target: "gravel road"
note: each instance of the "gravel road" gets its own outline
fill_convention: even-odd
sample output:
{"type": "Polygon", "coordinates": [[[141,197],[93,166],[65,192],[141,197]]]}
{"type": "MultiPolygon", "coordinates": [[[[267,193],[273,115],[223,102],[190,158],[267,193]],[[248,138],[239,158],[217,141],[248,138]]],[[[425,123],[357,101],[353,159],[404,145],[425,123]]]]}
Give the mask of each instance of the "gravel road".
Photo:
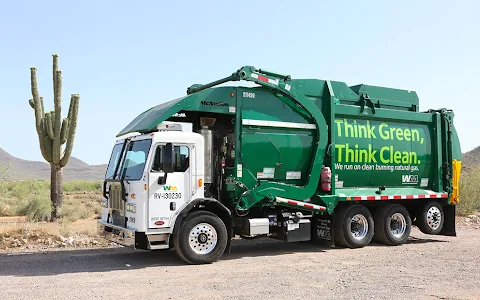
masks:
{"type": "Polygon", "coordinates": [[[407,244],[396,247],[389,247],[376,244],[360,249],[337,249],[303,243],[292,244],[266,239],[234,241],[232,252],[214,264],[198,266],[184,265],[174,251],[162,252],[137,251],[122,247],[97,250],[81,250],[51,251],[40,253],[0,254],[0,299],[195,299],[395,299],[480,299],[480,230],[465,227],[457,229],[458,237],[426,236],[414,228],[407,244]]]}

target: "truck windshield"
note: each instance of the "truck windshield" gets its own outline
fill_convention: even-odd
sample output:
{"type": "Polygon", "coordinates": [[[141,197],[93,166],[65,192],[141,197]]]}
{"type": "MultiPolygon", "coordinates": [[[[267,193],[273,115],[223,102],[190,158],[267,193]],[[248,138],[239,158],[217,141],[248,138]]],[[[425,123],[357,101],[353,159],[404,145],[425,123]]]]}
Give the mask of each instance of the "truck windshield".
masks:
{"type": "Polygon", "coordinates": [[[121,156],[121,152],[123,145],[124,144],[118,144],[114,146],[110,159],[108,166],[107,171],[105,175],[105,179],[111,179],[114,177],[114,173],[117,166],[119,162],[119,160],[121,156]]]}
{"type": "Polygon", "coordinates": [[[121,177],[130,180],[138,180],[142,177],[146,162],[148,154],[150,150],[151,143],[151,139],[144,140],[131,142],[127,145],[126,154],[121,173],[121,177]]]}
{"type": "Polygon", "coordinates": [[[123,146],[121,143],[114,146],[106,174],[106,179],[119,178],[124,178],[130,180],[137,180],[141,179],[145,166],[148,154],[150,150],[151,143],[151,139],[128,142],[125,150],[127,154],[122,155],[121,151],[123,146]],[[117,171],[117,174],[114,174],[115,170],[120,162],[120,159],[124,156],[122,169],[117,171]]]}

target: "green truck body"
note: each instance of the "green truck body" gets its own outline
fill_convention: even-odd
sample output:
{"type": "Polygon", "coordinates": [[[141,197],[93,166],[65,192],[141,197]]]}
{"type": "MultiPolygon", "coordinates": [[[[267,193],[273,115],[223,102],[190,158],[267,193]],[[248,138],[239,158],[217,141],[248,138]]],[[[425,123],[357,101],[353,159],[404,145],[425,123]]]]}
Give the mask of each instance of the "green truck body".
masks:
{"type": "MultiPolygon", "coordinates": [[[[373,235],[372,221],[386,218],[393,222],[399,217],[400,226],[409,233],[412,221],[425,233],[455,235],[455,204],[459,202],[458,184],[461,161],[461,148],[453,123],[454,113],[447,109],[420,111],[418,94],[411,91],[364,85],[350,86],[342,82],[312,79],[292,79],[288,76],[244,66],[230,76],[206,85],[194,85],[187,90],[187,96],[158,105],[142,113],[123,129],[117,136],[136,133],[147,134],[155,131],[157,126],[166,121],[192,124],[192,131],[197,132],[207,128],[214,133],[210,156],[212,180],[205,185],[206,197],[218,200],[231,214],[228,224],[233,234],[246,235],[244,227],[245,218],[266,218],[274,210],[283,209],[294,214],[298,209],[305,215],[311,214],[311,240],[327,241],[349,247],[363,246],[361,236],[355,239],[354,228],[343,225],[345,217],[352,226],[363,226],[369,243],[373,235]],[[257,87],[230,86],[214,87],[220,84],[240,80],[255,82],[257,87]],[[441,228],[427,227],[438,210],[437,218],[441,218],[441,228]],[[331,182],[322,182],[322,172],[329,169],[331,182]]],[[[375,234],[380,236],[376,239],[389,244],[405,243],[404,236],[395,243],[395,231],[387,232],[390,225],[377,229],[378,220],[375,224],[375,234]]],[[[282,234],[269,232],[272,237],[278,237],[289,232],[284,230],[282,234]]]]}

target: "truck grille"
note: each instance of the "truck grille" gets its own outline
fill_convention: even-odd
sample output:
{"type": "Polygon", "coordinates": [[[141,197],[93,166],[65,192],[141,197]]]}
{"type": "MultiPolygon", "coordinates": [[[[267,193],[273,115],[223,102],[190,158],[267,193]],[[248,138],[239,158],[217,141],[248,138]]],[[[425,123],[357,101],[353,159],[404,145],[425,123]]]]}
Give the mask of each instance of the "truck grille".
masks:
{"type": "Polygon", "coordinates": [[[110,203],[109,207],[114,210],[118,210],[123,214],[125,206],[125,203],[122,198],[121,191],[121,187],[118,185],[114,185],[112,184],[109,195],[110,203]]]}

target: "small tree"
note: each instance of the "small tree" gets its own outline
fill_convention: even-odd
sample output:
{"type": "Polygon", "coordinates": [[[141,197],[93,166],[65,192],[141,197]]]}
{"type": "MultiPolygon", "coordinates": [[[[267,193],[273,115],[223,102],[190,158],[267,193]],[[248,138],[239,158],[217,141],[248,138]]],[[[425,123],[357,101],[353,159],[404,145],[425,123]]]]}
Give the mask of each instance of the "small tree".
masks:
{"type": "Polygon", "coordinates": [[[36,68],[31,68],[31,88],[33,99],[28,100],[30,105],[34,110],[36,128],[39,139],[39,143],[42,155],[46,161],[50,163],[51,167],[51,195],[52,207],[51,220],[53,221],[60,217],[63,199],[62,181],[63,167],[67,164],[72,152],[77,123],[79,103],[79,94],[72,94],[67,118],[62,120],[61,110],[62,98],[61,90],[62,88],[62,73],[58,68],[58,54],[53,54],[53,78],[54,100],[54,110],[49,112],[44,112],[43,98],[39,95],[36,76],[36,68]],[[65,148],[62,153],[63,146],[66,142],[65,148]]]}

